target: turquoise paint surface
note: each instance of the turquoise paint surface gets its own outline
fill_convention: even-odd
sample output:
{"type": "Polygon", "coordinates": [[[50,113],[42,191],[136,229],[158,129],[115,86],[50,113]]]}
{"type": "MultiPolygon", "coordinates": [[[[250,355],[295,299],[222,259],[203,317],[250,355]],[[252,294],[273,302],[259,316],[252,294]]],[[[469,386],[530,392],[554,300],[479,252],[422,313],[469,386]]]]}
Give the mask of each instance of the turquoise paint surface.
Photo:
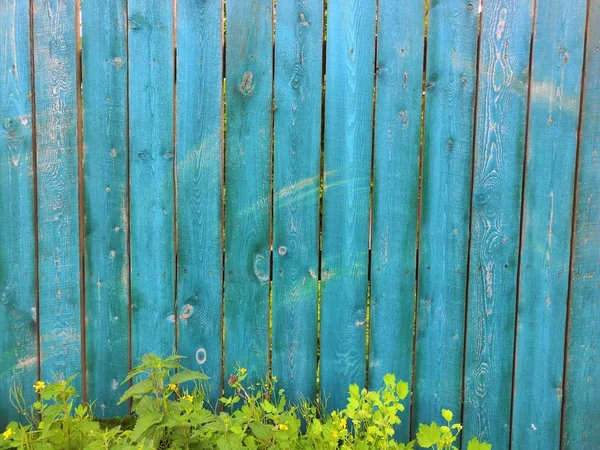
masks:
{"type": "Polygon", "coordinates": [[[222,66],[221,1],[212,0],[204,2],[185,0],[178,2],[177,17],[177,202],[178,253],[177,268],[178,342],[178,352],[187,358],[183,364],[191,369],[204,371],[209,377],[209,399],[214,403],[220,398],[222,377],[221,361],[222,331],[222,154],[223,135],[222,114],[222,66]]]}
{"type": "Polygon", "coordinates": [[[64,0],[33,0],[33,43],[34,47],[37,159],[39,312],[38,310],[41,353],[41,378],[49,381],[77,374],[74,385],[80,392],[82,384],[81,313],[78,170],[79,166],[77,120],[76,50],[75,3],[64,0]]]}
{"type": "Polygon", "coordinates": [[[318,276],[319,259],[319,202],[321,126],[323,9],[322,3],[280,2],[277,6],[277,17],[275,57],[274,188],[273,238],[272,371],[279,381],[279,386],[285,390],[287,398],[296,403],[302,398],[316,399],[318,276]]]}
{"type": "Polygon", "coordinates": [[[266,378],[268,373],[269,339],[270,226],[271,194],[271,115],[272,93],[272,2],[241,0],[227,4],[227,85],[226,94],[227,110],[226,151],[225,265],[225,381],[240,365],[248,370],[248,383],[254,383],[266,378]]]}
{"type": "Polygon", "coordinates": [[[8,400],[10,389],[15,385],[23,388],[27,401],[36,401],[31,386],[37,378],[38,361],[37,348],[37,315],[35,310],[36,288],[35,260],[33,159],[32,144],[32,116],[30,58],[30,19],[28,2],[19,0],[3,1],[0,19],[0,121],[2,128],[0,134],[0,427],[3,431],[8,422],[19,416],[8,400]],[[13,41],[19,41],[22,45],[14,46],[13,41]]]}
{"type": "Polygon", "coordinates": [[[375,50],[375,0],[364,1],[329,2],[327,14],[327,42],[326,59],[327,75],[325,105],[325,145],[323,185],[323,210],[322,227],[323,239],[321,277],[322,285],[320,360],[320,391],[326,398],[327,410],[346,406],[349,384],[356,383],[362,387],[366,381],[366,321],[372,140],[373,99],[375,50]]]}
{"type": "Polygon", "coordinates": [[[515,317],[517,296],[517,279],[526,119],[529,64],[533,9],[533,2],[516,0],[495,0],[486,3],[482,19],[481,42],[479,52],[479,72],[473,181],[470,257],[464,379],[463,449],[474,435],[482,441],[491,442],[495,448],[508,448],[511,407],[515,317]]]}
{"type": "Polygon", "coordinates": [[[463,352],[471,185],[471,172],[473,145],[474,103],[476,76],[478,9],[474,3],[461,0],[442,0],[429,4],[426,73],[425,119],[423,161],[416,342],[414,401],[412,422],[413,434],[419,424],[439,420],[441,408],[451,409],[458,418],[461,413],[463,352]]]}
{"type": "Polygon", "coordinates": [[[86,342],[87,398],[96,400],[95,413],[102,418],[128,414],[128,404],[116,405],[127,386],[120,384],[129,371],[129,311],[128,221],[127,88],[127,57],[126,40],[127,22],[125,1],[113,0],[103,3],[86,0],[82,2],[82,21],[85,25],[82,36],[83,166],[84,170],[85,252],[86,342]]]}
{"type": "Polygon", "coordinates": [[[128,38],[129,64],[130,209],[132,333],[132,362],[135,366],[143,354],[151,352],[165,356],[171,353],[175,346],[175,312],[174,177],[173,167],[174,89],[173,6],[160,1],[130,0],[128,4],[129,29],[128,38]]]}
{"type": "Polygon", "coordinates": [[[573,197],[582,73],[584,30],[586,10],[584,0],[566,3],[558,1],[538,2],[535,21],[531,76],[530,104],[525,178],[516,347],[512,431],[512,448],[558,448],[560,443],[561,410],[563,394],[563,372],[567,302],[569,276],[573,197]]]}
{"type": "MultiPolygon", "coordinates": [[[[398,1],[380,0],[378,8],[378,27],[373,196],[371,280],[369,367],[369,388],[377,390],[383,385],[383,378],[386,373],[392,373],[411,384],[415,303],[415,282],[420,151],[420,137],[422,121],[422,101],[425,5],[423,1],[398,1]]],[[[402,422],[394,436],[408,441],[410,426],[410,397],[404,402],[406,409],[401,416],[402,422]]]]}

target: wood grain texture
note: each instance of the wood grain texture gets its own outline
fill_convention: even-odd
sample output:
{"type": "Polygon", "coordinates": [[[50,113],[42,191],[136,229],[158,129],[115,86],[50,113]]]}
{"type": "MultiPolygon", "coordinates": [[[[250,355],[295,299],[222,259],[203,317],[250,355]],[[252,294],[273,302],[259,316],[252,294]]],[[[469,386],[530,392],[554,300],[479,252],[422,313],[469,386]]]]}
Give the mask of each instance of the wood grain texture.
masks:
{"type": "Polygon", "coordinates": [[[515,320],[516,310],[518,257],[520,234],[521,193],[524,157],[530,46],[532,26],[533,2],[516,0],[493,0],[486,3],[483,13],[480,49],[477,115],[473,181],[467,328],[466,332],[463,437],[463,447],[473,435],[483,441],[492,442],[495,448],[508,449],[510,435],[506,432],[510,423],[515,320]]]}
{"type": "Polygon", "coordinates": [[[546,449],[559,447],[561,415],[566,317],[574,180],[580,98],[586,2],[581,0],[566,3],[556,0],[537,3],[532,59],[530,102],[524,195],[515,367],[512,432],[512,448],[546,449]]]}
{"type": "Polygon", "coordinates": [[[277,4],[277,17],[275,57],[274,204],[272,331],[272,371],[286,392],[286,397],[296,403],[303,397],[316,399],[318,279],[319,233],[319,201],[321,130],[323,2],[292,1],[277,4]]]}
{"type": "Polygon", "coordinates": [[[225,288],[225,380],[240,366],[248,370],[248,382],[253,383],[265,378],[268,372],[269,330],[270,234],[271,186],[271,118],[272,86],[272,3],[264,0],[240,0],[227,4],[227,61],[226,78],[227,125],[226,136],[225,288]]]}
{"type": "MultiPolygon", "coordinates": [[[[398,379],[411,381],[415,303],[415,284],[420,147],[420,139],[422,119],[422,100],[425,4],[420,0],[380,0],[378,8],[377,66],[373,192],[370,328],[369,387],[376,390],[381,387],[385,373],[394,373],[398,379]]],[[[405,413],[395,437],[408,441],[410,428],[410,415],[405,413]]]]}
{"type": "Polygon", "coordinates": [[[177,262],[178,346],[178,353],[188,358],[185,364],[191,369],[204,371],[209,377],[209,398],[215,403],[221,395],[222,365],[221,355],[222,345],[222,145],[223,130],[222,125],[222,2],[218,0],[199,2],[192,0],[179,0],[177,7],[177,197],[178,257],[177,262]]]}
{"type": "Polygon", "coordinates": [[[127,51],[126,47],[127,15],[125,0],[112,0],[105,2],[86,0],[81,5],[82,22],[86,25],[82,27],[83,145],[85,233],[86,355],[87,397],[96,401],[96,415],[103,417],[128,414],[128,404],[116,405],[127,386],[119,386],[129,370],[129,278],[127,234],[128,230],[127,103],[127,51]]]}
{"type": "Polygon", "coordinates": [[[371,176],[374,69],[375,55],[375,23],[376,1],[350,0],[343,2],[329,2],[327,15],[327,77],[325,107],[325,136],[323,212],[322,225],[323,240],[321,273],[322,285],[320,384],[322,393],[327,397],[326,404],[328,410],[345,406],[349,384],[354,383],[364,387],[366,379],[366,313],[369,237],[370,180],[371,176]]]}
{"type": "Polygon", "coordinates": [[[156,0],[128,0],[129,32],[128,42],[129,60],[130,199],[132,335],[132,356],[134,366],[144,353],[153,352],[164,356],[171,353],[175,345],[175,303],[174,190],[173,157],[174,99],[173,4],[156,0]]]}
{"type": "Polygon", "coordinates": [[[9,391],[14,385],[23,387],[27,401],[36,401],[31,386],[37,377],[38,362],[37,347],[37,335],[34,214],[34,183],[33,172],[31,79],[30,52],[30,19],[28,2],[21,0],[1,0],[0,5],[0,120],[2,127],[0,134],[0,386],[0,429],[4,430],[8,422],[17,418],[17,413],[9,402],[9,391]]]}
{"type": "Polygon", "coordinates": [[[475,3],[462,0],[440,0],[429,4],[426,73],[425,117],[418,291],[414,401],[412,427],[438,419],[442,408],[450,409],[459,416],[461,409],[463,344],[471,185],[471,173],[473,142],[474,102],[476,76],[478,9],[475,3]]]}
{"type": "Polygon", "coordinates": [[[600,3],[592,1],[589,5],[582,109],[580,128],[579,158],[576,201],[576,213],[573,244],[570,309],[568,335],[567,369],[565,384],[565,402],[563,422],[563,449],[595,449],[600,441],[600,388],[598,384],[600,377],[599,345],[600,341],[600,3]]]}
{"type": "Polygon", "coordinates": [[[39,294],[39,316],[41,355],[41,376],[45,381],[77,374],[74,385],[81,392],[82,367],[81,354],[81,314],[79,226],[78,157],[75,3],[67,0],[34,0],[33,5],[36,112],[38,216],[39,294]]]}

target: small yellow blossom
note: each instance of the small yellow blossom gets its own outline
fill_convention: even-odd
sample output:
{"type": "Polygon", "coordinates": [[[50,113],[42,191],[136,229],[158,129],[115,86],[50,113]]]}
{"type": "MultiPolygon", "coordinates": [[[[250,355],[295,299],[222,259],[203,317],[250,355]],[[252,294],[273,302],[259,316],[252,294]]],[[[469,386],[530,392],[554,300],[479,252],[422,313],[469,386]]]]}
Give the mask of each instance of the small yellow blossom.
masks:
{"type": "Polygon", "coordinates": [[[7,428],[5,432],[4,431],[2,435],[4,439],[5,440],[6,440],[15,433],[13,431],[11,428],[7,428]]]}
{"type": "Polygon", "coordinates": [[[175,391],[177,388],[176,384],[172,383],[171,382],[168,386],[168,389],[172,390],[170,391],[175,391]]]}
{"type": "Polygon", "coordinates": [[[240,373],[243,375],[247,373],[247,369],[242,367],[241,369],[240,367],[240,373]]]}
{"type": "Polygon", "coordinates": [[[336,439],[338,438],[338,433],[337,431],[333,431],[332,434],[333,438],[337,438],[336,439]]]}
{"type": "Polygon", "coordinates": [[[288,426],[285,424],[279,424],[279,429],[282,430],[288,430],[288,426]]]}
{"type": "Polygon", "coordinates": [[[43,390],[46,386],[44,381],[37,381],[33,386],[36,392],[39,392],[43,390]]]}
{"type": "Polygon", "coordinates": [[[275,376],[273,376],[272,379],[276,384],[278,381],[277,377],[275,376]]]}
{"type": "Polygon", "coordinates": [[[347,427],[347,421],[346,419],[342,419],[340,422],[340,427],[346,429],[347,427]]]}
{"type": "Polygon", "coordinates": [[[190,403],[193,402],[194,398],[192,395],[187,395],[183,397],[181,397],[185,400],[189,401],[190,403]]]}

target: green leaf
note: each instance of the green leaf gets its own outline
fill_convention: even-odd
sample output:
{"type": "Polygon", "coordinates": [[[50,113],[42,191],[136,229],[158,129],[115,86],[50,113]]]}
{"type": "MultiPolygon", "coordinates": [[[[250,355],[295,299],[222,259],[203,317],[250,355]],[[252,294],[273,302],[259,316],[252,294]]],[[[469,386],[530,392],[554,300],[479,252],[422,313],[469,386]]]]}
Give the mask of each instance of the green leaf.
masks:
{"type": "Polygon", "coordinates": [[[360,392],[359,388],[357,384],[353,384],[349,386],[349,390],[350,398],[353,399],[358,400],[360,397],[360,392]]]}
{"type": "Polygon", "coordinates": [[[441,430],[435,422],[432,422],[430,425],[422,424],[419,425],[419,430],[416,436],[419,446],[425,448],[430,448],[437,444],[441,439],[441,430]]]}
{"type": "Polygon", "coordinates": [[[125,391],[118,404],[120,404],[132,397],[135,397],[152,392],[152,381],[149,379],[145,379],[135,384],[125,391]]]}
{"type": "Polygon", "coordinates": [[[138,415],[138,418],[134,427],[131,437],[132,440],[137,441],[141,438],[143,434],[153,426],[159,424],[163,419],[163,414],[159,411],[158,411],[154,401],[151,397],[144,397],[138,404],[135,411],[138,415]]]}
{"type": "Polygon", "coordinates": [[[180,384],[191,381],[198,380],[202,381],[203,380],[207,380],[210,378],[203,373],[189,370],[184,370],[175,374],[170,377],[170,383],[180,384]]]}
{"type": "Polygon", "coordinates": [[[395,384],[395,379],[396,379],[394,374],[388,373],[389,374],[385,374],[383,379],[386,386],[390,386],[395,384]]]}
{"type": "Polygon", "coordinates": [[[401,381],[397,383],[397,389],[396,387],[398,397],[402,400],[406,398],[409,392],[409,386],[407,382],[401,381]]]}
{"type": "Polygon", "coordinates": [[[479,441],[477,437],[473,437],[468,443],[467,450],[490,450],[492,449],[492,445],[488,443],[482,442],[479,441]]]}
{"type": "Polygon", "coordinates": [[[445,420],[449,422],[451,422],[453,418],[453,414],[452,411],[446,409],[442,409],[442,415],[445,420]]]}

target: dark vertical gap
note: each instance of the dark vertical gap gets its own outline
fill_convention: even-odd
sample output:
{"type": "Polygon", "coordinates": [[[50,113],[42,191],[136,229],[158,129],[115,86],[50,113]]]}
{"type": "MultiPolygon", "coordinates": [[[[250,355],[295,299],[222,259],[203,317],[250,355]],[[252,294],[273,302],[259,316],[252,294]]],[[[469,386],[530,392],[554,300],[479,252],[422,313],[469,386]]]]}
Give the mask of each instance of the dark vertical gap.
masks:
{"type": "Polygon", "coordinates": [[[41,348],[40,325],[40,306],[39,283],[39,239],[38,194],[37,147],[37,126],[36,103],[35,80],[35,59],[34,36],[34,11],[33,0],[29,1],[29,27],[30,55],[30,68],[31,78],[30,82],[31,98],[32,138],[32,167],[33,173],[32,177],[33,187],[33,223],[34,245],[34,287],[35,291],[34,295],[35,309],[36,337],[37,377],[39,381],[41,378],[41,348]]]}
{"type": "Polygon", "coordinates": [[[525,193],[526,188],[527,160],[528,154],[529,132],[530,107],[531,99],[531,88],[533,75],[534,47],[536,26],[537,8],[537,0],[533,0],[532,25],[529,54],[526,117],[526,126],[524,140],[524,148],[522,178],[521,200],[520,221],[520,231],[518,247],[517,278],[517,293],[515,315],[513,345],[513,367],[511,393],[511,407],[509,427],[509,450],[512,449],[513,419],[514,415],[514,400],[516,389],[515,384],[516,378],[517,356],[518,320],[518,304],[520,300],[520,292],[521,288],[520,277],[521,271],[522,249],[524,234],[525,193]]]}
{"type": "Polygon", "coordinates": [[[367,277],[367,290],[365,326],[366,335],[365,356],[366,363],[365,376],[365,387],[369,387],[369,359],[371,339],[370,340],[371,326],[371,316],[370,312],[372,289],[371,269],[372,259],[372,241],[373,219],[374,190],[375,144],[376,106],[377,92],[378,66],[378,41],[379,19],[379,0],[377,0],[375,11],[375,33],[373,69],[372,113],[371,148],[370,184],[369,225],[368,250],[367,277]]]}
{"type": "Polygon", "coordinates": [[[174,257],[174,275],[173,279],[174,287],[174,299],[173,297],[175,338],[174,341],[174,353],[178,352],[179,329],[178,310],[178,229],[177,213],[178,211],[177,204],[178,193],[177,186],[177,0],[172,0],[173,10],[172,44],[173,50],[173,148],[173,195],[173,212],[174,216],[173,221],[174,257]]]}
{"type": "Polygon", "coordinates": [[[319,217],[318,234],[318,262],[317,275],[318,279],[317,283],[317,334],[316,363],[316,397],[319,411],[323,408],[323,402],[321,398],[320,359],[321,355],[320,351],[321,333],[322,287],[322,258],[323,236],[322,232],[323,222],[323,205],[325,174],[324,147],[325,116],[326,84],[326,60],[327,38],[327,0],[323,0],[323,14],[322,21],[323,25],[322,38],[322,70],[321,115],[321,128],[320,132],[321,138],[319,178],[319,200],[318,213],[319,217]]]}
{"type": "MultiPolygon", "coordinates": [[[[126,175],[127,179],[126,186],[127,210],[127,220],[125,224],[127,257],[128,275],[127,283],[128,295],[128,368],[130,372],[133,367],[133,306],[131,280],[132,271],[131,258],[131,209],[130,168],[131,164],[130,149],[130,135],[129,131],[130,127],[130,88],[130,74],[129,41],[129,23],[128,19],[129,7],[129,0],[125,0],[124,16],[125,24],[125,48],[127,65],[126,88],[126,127],[125,142],[126,164],[126,175]]],[[[132,406],[132,401],[130,398],[128,404],[130,411],[132,406]]],[[[131,387],[132,379],[126,385],[131,387]]]]}
{"type": "Polygon", "coordinates": [[[84,162],[83,135],[82,74],[82,41],[81,4],[81,0],[75,0],[75,25],[76,67],[76,114],[78,169],[78,213],[79,219],[78,223],[79,231],[79,255],[80,271],[79,275],[80,283],[80,329],[81,363],[82,401],[86,402],[87,394],[86,346],[86,319],[85,276],[85,204],[84,175],[83,166],[84,162]]]}
{"type": "MultiPolygon", "coordinates": [[[[222,0],[222,17],[221,22],[222,27],[221,31],[222,45],[222,84],[221,103],[222,129],[221,133],[222,167],[221,176],[222,180],[221,191],[222,195],[221,204],[221,232],[222,250],[221,273],[221,377],[221,395],[223,397],[226,383],[225,380],[225,338],[226,334],[225,325],[225,265],[226,259],[225,248],[226,202],[226,139],[227,124],[226,75],[226,43],[227,37],[226,0],[222,0]]],[[[215,408],[220,408],[221,404],[217,404],[215,408]]]]}
{"type": "Polygon", "coordinates": [[[426,101],[427,55],[428,41],[427,43],[428,29],[429,1],[425,0],[424,7],[424,31],[422,73],[421,123],[420,135],[419,160],[418,201],[417,213],[416,236],[415,270],[414,285],[413,314],[413,320],[414,326],[413,330],[412,357],[412,365],[410,385],[410,402],[408,415],[409,427],[409,437],[414,437],[412,431],[412,426],[414,411],[416,359],[416,342],[418,319],[419,272],[420,252],[420,231],[422,204],[423,168],[424,155],[425,111],[426,101]]]}
{"type": "Polygon", "coordinates": [[[478,14],[476,53],[476,66],[475,75],[473,119],[471,165],[471,172],[469,204],[469,217],[467,247],[467,252],[465,288],[465,301],[463,319],[463,349],[461,391],[461,423],[464,424],[465,416],[465,409],[464,405],[465,401],[465,373],[467,357],[467,344],[468,322],[469,300],[470,267],[471,263],[471,247],[473,219],[473,200],[476,161],[475,161],[477,141],[478,111],[480,60],[481,56],[480,53],[484,10],[482,0],[480,0],[478,14]]]}
{"type": "MultiPolygon", "coordinates": [[[[275,43],[276,21],[276,8],[277,0],[272,0],[272,65],[271,82],[270,141],[270,194],[269,221],[270,225],[269,230],[269,239],[270,245],[269,264],[268,319],[268,350],[267,354],[268,364],[268,380],[272,375],[272,351],[273,325],[272,321],[273,303],[273,272],[274,250],[274,169],[274,130],[275,100],[275,93],[274,89],[275,79],[275,43]]],[[[268,382],[267,386],[272,386],[268,382]]]]}
{"type": "Polygon", "coordinates": [[[584,110],[587,52],[591,4],[591,0],[587,0],[586,11],[585,31],[583,45],[584,52],[582,65],[581,80],[581,86],[577,136],[578,138],[575,163],[573,199],[571,220],[572,220],[568,282],[568,288],[566,310],[564,355],[563,364],[561,407],[560,442],[560,448],[564,448],[563,439],[563,435],[565,427],[565,414],[566,406],[565,395],[567,388],[567,372],[571,313],[572,289],[575,259],[577,222],[576,220],[578,196],[579,194],[578,181],[580,170],[580,164],[581,144],[583,129],[582,123],[584,110]]]}

